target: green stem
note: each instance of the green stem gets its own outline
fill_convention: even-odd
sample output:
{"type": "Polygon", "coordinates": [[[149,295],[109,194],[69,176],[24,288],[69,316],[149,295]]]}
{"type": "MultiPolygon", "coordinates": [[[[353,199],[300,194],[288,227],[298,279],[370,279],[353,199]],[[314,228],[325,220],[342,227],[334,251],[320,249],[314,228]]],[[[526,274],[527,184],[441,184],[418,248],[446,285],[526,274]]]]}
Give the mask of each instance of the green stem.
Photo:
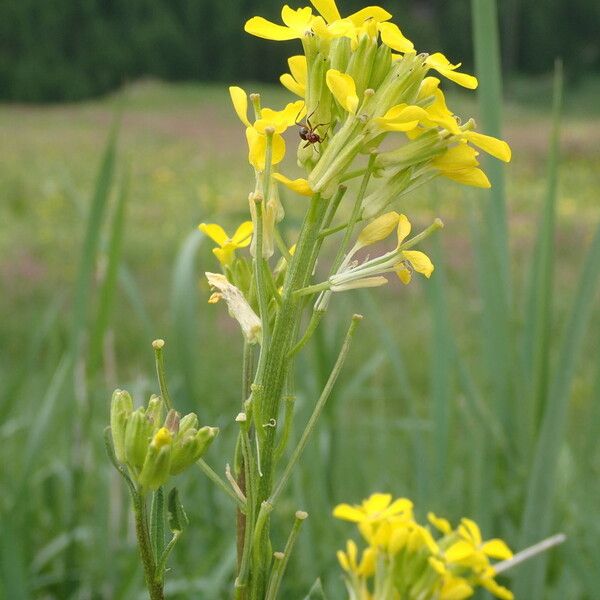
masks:
{"type": "Polygon", "coordinates": [[[161,395],[168,411],[174,407],[167,387],[164,363],[163,350],[165,343],[163,339],[158,339],[151,342],[155,353],[155,361],[156,369],[161,395]]]}
{"type": "Polygon", "coordinates": [[[326,384],[318,400],[301,437],[285,469],[270,498],[270,504],[274,506],[290,478],[293,470],[301,456],[308,442],[310,436],[332,391],[347,356],[356,327],[362,319],[362,315],[354,315],[337,359],[326,384]]]}
{"type": "Polygon", "coordinates": [[[137,490],[133,498],[133,502],[135,519],[135,526],[137,539],[144,570],[145,580],[149,595],[150,600],[164,600],[163,581],[156,578],[156,560],[153,554],[151,541],[148,529],[147,514],[145,499],[143,495],[137,490]]]}
{"type": "Polygon", "coordinates": [[[196,463],[197,465],[214,484],[233,500],[236,502],[239,510],[245,512],[246,510],[246,506],[225,481],[201,458],[196,463]]]}
{"type": "Polygon", "coordinates": [[[263,245],[263,205],[264,199],[255,199],[257,216],[256,235],[256,255],[254,259],[254,273],[259,310],[262,327],[262,339],[257,371],[260,373],[264,367],[264,362],[266,355],[266,350],[269,346],[270,338],[270,328],[268,310],[268,301],[264,270],[263,245]]]}
{"type": "Polygon", "coordinates": [[[297,511],[295,517],[295,521],[289,536],[283,553],[283,557],[277,562],[274,568],[270,579],[266,596],[266,600],[276,600],[281,583],[284,574],[302,525],[308,516],[307,512],[297,511]]]}
{"type": "MultiPolygon", "coordinates": [[[[257,492],[254,502],[255,510],[260,512],[261,504],[269,498],[272,486],[273,476],[276,427],[262,427],[263,424],[277,421],[282,392],[291,362],[287,355],[294,339],[301,310],[303,306],[302,299],[295,296],[293,291],[304,285],[312,272],[316,258],[313,253],[318,235],[328,203],[317,194],[312,197],[310,207],[305,217],[295,253],[287,271],[282,294],[282,303],[277,315],[270,342],[265,348],[265,356],[264,369],[257,373],[253,390],[253,411],[257,412],[256,418],[259,425],[257,429],[260,443],[262,476],[258,477],[257,492]]],[[[268,567],[267,562],[261,554],[270,548],[268,519],[262,528],[260,541],[257,545],[258,552],[252,557],[252,600],[264,600],[268,567]]]]}

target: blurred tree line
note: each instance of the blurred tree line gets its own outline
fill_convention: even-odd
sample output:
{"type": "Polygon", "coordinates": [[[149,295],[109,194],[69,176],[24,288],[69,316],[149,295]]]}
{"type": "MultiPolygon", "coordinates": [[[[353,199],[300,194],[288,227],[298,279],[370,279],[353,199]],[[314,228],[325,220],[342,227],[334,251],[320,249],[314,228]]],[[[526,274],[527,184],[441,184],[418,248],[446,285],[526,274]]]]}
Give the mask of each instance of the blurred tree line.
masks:
{"type": "MultiPolygon", "coordinates": [[[[241,32],[245,18],[258,14],[279,21],[280,0],[0,0],[0,98],[23,101],[51,101],[74,100],[100,94],[138,77],[156,77],[168,80],[241,81],[256,80],[273,81],[285,68],[285,58],[294,42],[278,44],[262,42],[241,32]]],[[[563,56],[571,75],[600,70],[600,0],[500,0],[505,69],[509,72],[537,73],[549,71],[556,56],[563,56]]],[[[394,14],[395,20],[421,51],[443,50],[454,61],[462,60],[469,67],[471,59],[470,0],[386,0],[381,3],[394,14]]],[[[344,14],[366,5],[366,0],[338,0],[344,14]]],[[[291,6],[309,4],[304,1],[291,6]]]]}

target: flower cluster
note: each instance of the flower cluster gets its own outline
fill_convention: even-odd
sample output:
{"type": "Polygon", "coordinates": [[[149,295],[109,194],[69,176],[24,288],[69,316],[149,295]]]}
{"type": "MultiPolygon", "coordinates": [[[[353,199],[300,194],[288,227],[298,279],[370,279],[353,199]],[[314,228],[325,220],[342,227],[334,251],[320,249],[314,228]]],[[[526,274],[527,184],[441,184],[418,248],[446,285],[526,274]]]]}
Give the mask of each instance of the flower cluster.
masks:
{"type": "MultiPolygon", "coordinates": [[[[346,231],[340,258],[334,265],[327,282],[307,289],[322,292],[315,306],[325,308],[332,292],[387,283],[384,273],[394,272],[407,284],[415,271],[429,277],[434,266],[421,252],[407,249],[416,243],[412,240],[403,241],[410,231],[409,220],[390,208],[404,196],[434,178],[444,177],[465,185],[485,188],[491,185],[478,160],[480,150],[507,162],[512,154],[507,142],[476,132],[474,119],[460,120],[447,105],[438,75],[470,90],[477,87],[477,78],[460,71],[460,64],[452,64],[442,53],[419,54],[392,19],[392,15],[381,7],[370,6],[343,18],[334,0],[311,0],[311,6],[294,9],[284,5],[281,13],[282,25],[257,16],[247,21],[244,30],[257,37],[277,41],[300,40],[304,52],[288,58],[289,72],[281,75],[281,85],[300,98],[277,110],[262,105],[260,94],[247,94],[240,86],[229,87],[236,114],[245,127],[249,162],[255,172],[255,186],[249,197],[252,222],[243,223],[231,238],[217,225],[202,224],[200,228],[219,245],[214,251],[229,281],[241,290],[255,310],[247,265],[241,260],[234,260],[235,250],[249,245],[253,257],[256,253],[257,224],[261,222],[261,256],[268,260],[278,247],[282,258],[290,258],[276,226],[284,217],[280,185],[300,196],[310,196],[331,207],[327,220],[331,222],[337,209],[336,196],[356,179],[361,179],[351,220],[320,235],[346,231]],[[395,251],[358,265],[355,255],[373,230],[379,231],[381,223],[398,228],[398,246],[395,251]],[[298,136],[297,161],[305,176],[292,178],[279,171],[286,152],[285,132],[295,125],[298,136]],[[367,226],[348,253],[354,227],[361,222],[367,226]]],[[[430,232],[442,225],[439,220],[425,231],[430,232]]]]}
{"type": "Polygon", "coordinates": [[[483,541],[479,526],[473,521],[464,517],[456,528],[452,528],[450,521],[428,513],[428,526],[421,525],[414,518],[412,501],[402,498],[392,501],[392,495],[378,493],[372,495],[360,505],[339,504],[334,510],[334,517],[355,523],[367,546],[360,554],[355,541],[347,541],[346,551],[338,551],[338,559],[344,572],[349,595],[352,600],[461,600],[471,597],[478,586],[484,588],[502,600],[513,600],[513,593],[495,581],[495,570],[489,559],[508,560],[513,554],[504,541],[497,539],[483,541]]]}
{"type": "Polygon", "coordinates": [[[194,463],[202,456],[218,433],[217,428],[207,426],[199,428],[197,415],[193,413],[188,414],[182,418],[175,410],[169,410],[165,419],[163,399],[157,396],[151,396],[147,406],[134,410],[133,401],[129,393],[118,389],[113,393],[110,412],[111,432],[115,458],[121,464],[126,465],[133,480],[137,482],[142,490],[155,490],[164,484],[171,475],[177,475],[194,463]]]}

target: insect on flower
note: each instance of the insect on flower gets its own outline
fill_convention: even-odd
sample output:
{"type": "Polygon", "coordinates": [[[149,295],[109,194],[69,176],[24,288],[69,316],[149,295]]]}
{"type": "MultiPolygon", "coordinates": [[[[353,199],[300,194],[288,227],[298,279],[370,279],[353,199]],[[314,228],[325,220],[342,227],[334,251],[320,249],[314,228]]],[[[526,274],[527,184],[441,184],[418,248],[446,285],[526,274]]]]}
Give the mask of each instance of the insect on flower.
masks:
{"type": "Polygon", "coordinates": [[[327,138],[328,131],[322,136],[317,132],[318,128],[329,125],[329,123],[323,123],[312,126],[310,119],[317,109],[315,109],[311,114],[307,116],[304,123],[300,122],[296,119],[296,124],[299,128],[299,135],[302,140],[306,141],[306,144],[302,147],[305,148],[312,144],[321,143],[327,138]]]}

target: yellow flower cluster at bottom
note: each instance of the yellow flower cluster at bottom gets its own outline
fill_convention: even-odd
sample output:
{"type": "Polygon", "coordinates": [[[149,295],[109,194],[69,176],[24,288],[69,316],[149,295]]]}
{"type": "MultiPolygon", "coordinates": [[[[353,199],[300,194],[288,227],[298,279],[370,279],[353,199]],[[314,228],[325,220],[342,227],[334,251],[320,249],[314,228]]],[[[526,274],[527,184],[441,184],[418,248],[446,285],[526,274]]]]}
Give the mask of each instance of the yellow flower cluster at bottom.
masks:
{"type": "Polygon", "coordinates": [[[355,523],[362,537],[368,544],[359,557],[359,549],[354,541],[347,541],[346,551],[338,551],[338,561],[345,572],[348,591],[352,600],[461,600],[471,597],[477,587],[483,587],[502,600],[513,600],[512,592],[495,581],[495,570],[489,559],[505,560],[512,557],[512,552],[503,540],[497,539],[484,541],[478,526],[473,520],[463,518],[457,528],[452,528],[450,522],[431,513],[428,514],[428,526],[421,525],[414,518],[412,502],[404,497],[393,501],[390,494],[377,493],[372,495],[360,505],[339,504],[334,511],[334,517],[355,523]]]}

